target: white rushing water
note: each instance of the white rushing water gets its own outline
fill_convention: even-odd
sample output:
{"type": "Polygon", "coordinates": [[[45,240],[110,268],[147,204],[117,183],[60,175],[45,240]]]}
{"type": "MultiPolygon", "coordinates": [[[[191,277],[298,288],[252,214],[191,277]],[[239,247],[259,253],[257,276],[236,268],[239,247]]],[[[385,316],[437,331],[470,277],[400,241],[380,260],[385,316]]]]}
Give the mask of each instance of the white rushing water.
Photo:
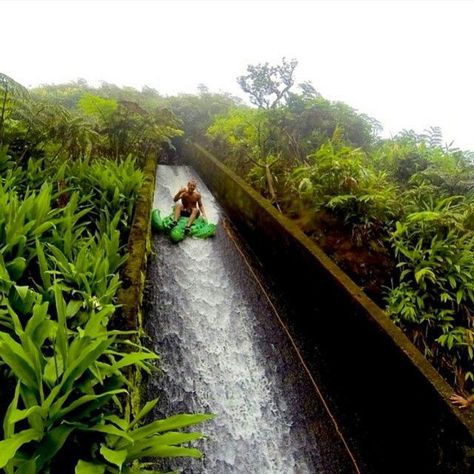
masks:
{"type": "MultiPolygon", "coordinates": [[[[178,245],[171,244],[166,236],[155,236],[154,252],[149,273],[147,328],[161,357],[162,376],[151,385],[160,397],[160,416],[183,412],[212,412],[217,418],[197,428],[209,437],[198,446],[207,454],[203,460],[178,462],[169,466],[187,466],[185,472],[274,474],[351,472],[346,455],[337,438],[328,426],[324,413],[308,414],[299,401],[301,391],[308,400],[316,397],[295,372],[299,370],[294,360],[294,355],[281,334],[271,309],[224,229],[219,225],[216,238],[205,240],[187,238],[178,245]],[[334,454],[328,455],[327,448],[321,446],[329,443],[336,447],[334,454]]],[[[171,210],[172,197],[191,178],[197,179],[209,220],[219,224],[223,215],[214,198],[192,170],[186,167],[158,166],[154,207],[167,213],[171,210]]]]}

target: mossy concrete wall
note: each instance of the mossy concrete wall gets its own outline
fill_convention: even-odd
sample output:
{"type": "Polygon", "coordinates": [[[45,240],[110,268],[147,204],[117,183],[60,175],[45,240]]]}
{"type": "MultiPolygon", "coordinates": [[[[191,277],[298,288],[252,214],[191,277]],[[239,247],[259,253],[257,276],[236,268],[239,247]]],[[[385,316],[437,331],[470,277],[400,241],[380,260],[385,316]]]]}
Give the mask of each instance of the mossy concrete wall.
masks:
{"type": "Polygon", "coordinates": [[[157,156],[149,155],[146,160],[143,168],[144,178],[136,203],[128,244],[128,252],[129,256],[121,273],[122,281],[122,286],[118,293],[118,303],[122,306],[113,325],[130,330],[138,330],[140,326],[140,310],[146,275],[147,256],[150,245],[151,213],[155,188],[155,181],[157,162],[157,156]]]}
{"type": "Polygon", "coordinates": [[[329,380],[326,384],[333,391],[331,395],[340,406],[348,423],[353,414],[361,436],[366,450],[378,450],[387,463],[383,472],[469,472],[471,461],[469,452],[474,443],[474,418],[452,407],[449,401],[452,389],[408,339],[390,320],[385,312],[366,296],[360,288],[313,242],[291,221],[285,217],[218,160],[198,145],[189,145],[185,150],[185,159],[200,175],[270,274],[278,281],[285,297],[295,310],[295,320],[290,325],[303,333],[308,341],[305,357],[311,359],[311,346],[324,357],[329,380]]]}

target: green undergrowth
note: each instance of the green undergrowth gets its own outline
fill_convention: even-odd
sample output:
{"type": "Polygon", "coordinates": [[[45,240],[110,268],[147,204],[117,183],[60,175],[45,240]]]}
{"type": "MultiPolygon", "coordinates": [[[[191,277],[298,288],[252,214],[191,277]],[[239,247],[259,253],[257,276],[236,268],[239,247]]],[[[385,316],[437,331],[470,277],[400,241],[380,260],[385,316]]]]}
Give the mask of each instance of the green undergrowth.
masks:
{"type": "MultiPolygon", "coordinates": [[[[336,119],[330,130],[323,131],[317,117],[326,113],[319,100],[294,96],[278,108],[266,110],[240,109],[216,118],[207,133],[209,148],[275,206],[292,218],[345,270],[386,309],[389,317],[407,333],[414,343],[456,389],[468,392],[474,391],[474,296],[472,282],[474,275],[474,168],[471,154],[443,144],[440,129],[432,128],[422,136],[406,130],[392,139],[368,138],[357,147],[347,130],[351,114],[336,119]],[[298,104],[311,110],[314,127],[300,121],[291,109],[298,104]]],[[[362,115],[357,119],[371,125],[362,115]]]]}
{"type": "MultiPolygon", "coordinates": [[[[201,453],[187,444],[203,435],[187,431],[190,426],[212,418],[206,414],[179,414],[159,421],[148,418],[158,400],[143,401],[138,390],[143,373],[150,374],[157,369],[158,355],[142,346],[140,326],[122,324],[116,319],[119,312],[118,290],[134,282],[121,277],[128,255],[127,247],[134,212],[144,177],[133,155],[124,151],[149,150],[178,131],[167,125],[173,119],[146,112],[130,103],[125,104],[88,97],[89,108],[82,113],[31,96],[27,90],[7,76],[0,74],[0,199],[0,406],[0,471],[10,474],[69,473],[81,474],[143,472],[146,458],[191,456],[200,457],[201,453]]],[[[143,284],[140,274],[136,283],[143,284]]]]}
{"type": "Polygon", "coordinates": [[[127,257],[122,241],[141,181],[141,171],[133,169],[133,160],[115,163],[98,160],[90,166],[79,163],[54,169],[45,167],[41,188],[21,187],[20,169],[10,174],[0,185],[0,232],[3,244],[0,255],[0,368],[3,381],[13,389],[2,397],[4,438],[0,443],[0,467],[8,473],[25,472],[126,472],[141,458],[156,456],[200,456],[200,451],[180,445],[201,437],[199,433],[180,432],[181,428],[208,419],[209,415],[181,415],[140,425],[157,401],[147,402],[139,409],[140,395],[134,388],[140,385],[141,371],[151,373],[158,356],[140,345],[137,331],[107,329],[117,307],[116,294],[120,284],[119,272],[127,257]],[[115,192],[104,199],[109,181],[114,181],[115,192]],[[131,398],[132,411],[126,411],[123,401],[131,398]],[[64,177],[65,188],[60,190],[53,188],[64,177]],[[99,191],[102,183],[106,186],[103,194],[99,191]]]}

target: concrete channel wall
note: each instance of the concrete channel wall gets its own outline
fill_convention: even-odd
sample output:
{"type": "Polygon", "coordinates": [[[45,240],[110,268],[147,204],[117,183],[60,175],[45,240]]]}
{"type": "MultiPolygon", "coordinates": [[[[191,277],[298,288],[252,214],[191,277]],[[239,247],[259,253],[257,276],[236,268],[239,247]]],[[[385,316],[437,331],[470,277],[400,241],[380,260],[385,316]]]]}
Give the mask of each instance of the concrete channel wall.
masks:
{"type": "Polygon", "coordinates": [[[118,302],[121,308],[113,324],[121,329],[132,330],[140,329],[140,310],[145,281],[148,249],[150,248],[151,216],[155,186],[155,180],[157,161],[157,155],[150,155],[146,158],[143,170],[143,182],[136,201],[135,211],[128,240],[128,250],[129,256],[121,272],[122,286],[118,292],[118,302]]]}
{"type": "Polygon", "coordinates": [[[313,351],[324,357],[326,380],[324,384],[332,390],[331,398],[343,414],[344,423],[353,426],[348,438],[361,437],[362,451],[377,451],[376,472],[468,473],[473,467],[472,448],[474,444],[474,418],[452,407],[449,401],[452,389],[408,339],[389,319],[385,312],[366,296],[360,288],[313,242],[292,222],[281,214],[242,180],[199,145],[188,145],[184,150],[184,160],[196,170],[223,207],[231,220],[267,271],[276,279],[288,304],[295,308],[290,326],[304,335],[303,352],[310,367],[317,368],[318,361],[311,361],[313,351]]]}

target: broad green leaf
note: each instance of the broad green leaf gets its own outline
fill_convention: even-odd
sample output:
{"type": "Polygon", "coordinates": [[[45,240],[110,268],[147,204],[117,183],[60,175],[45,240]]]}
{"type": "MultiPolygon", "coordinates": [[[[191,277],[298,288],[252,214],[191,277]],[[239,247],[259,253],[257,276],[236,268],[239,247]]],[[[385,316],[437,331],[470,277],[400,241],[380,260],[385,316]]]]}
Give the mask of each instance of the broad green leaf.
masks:
{"type": "Polygon", "coordinates": [[[51,277],[47,270],[49,270],[47,260],[44,253],[42,245],[38,239],[36,239],[36,250],[38,261],[40,272],[40,276],[43,283],[43,288],[47,291],[51,286],[51,277]]]}
{"type": "Polygon", "coordinates": [[[33,389],[37,389],[37,380],[33,362],[29,358],[20,344],[15,341],[6,333],[0,333],[0,357],[10,368],[13,372],[24,384],[33,389]]]}
{"type": "Polygon", "coordinates": [[[146,453],[140,453],[133,457],[128,457],[127,460],[135,459],[138,457],[172,457],[170,458],[179,457],[185,457],[202,458],[202,453],[198,450],[193,448],[189,448],[173,446],[168,446],[156,446],[147,450],[146,453]]]}
{"type": "Polygon", "coordinates": [[[17,422],[29,417],[33,414],[38,414],[42,417],[44,418],[45,416],[44,410],[40,406],[36,405],[27,409],[21,409],[23,410],[15,409],[11,412],[10,420],[8,420],[12,423],[17,423],[17,422]]]}
{"type": "MultiPolygon", "coordinates": [[[[215,417],[211,414],[179,414],[162,420],[158,420],[130,432],[130,434],[135,441],[154,435],[157,433],[179,429],[209,420],[215,417]]],[[[123,442],[119,442],[116,447],[120,448],[124,446],[123,442]]]]}
{"type": "Polygon", "coordinates": [[[155,360],[159,358],[159,356],[151,352],[136,352],[138,353],[125,354],[119,361],[114,363],[110,368],[110,371],[113,372],[120,369],[133,364],[137,364],[142,361],[149,360],[155,360]]]}
{"type": "Polygon", "coordinates": [[[52,405],[50,418],[53,421],[64,418],[67,414],[81,406],[89,402],[98,400],[105,397],[110,398],[114,395],[122,393],[127,393],[126,389],[119,389],[115,390],[109,391],[99,394],[94,394],[84,395],[78,398],[64,408],[63,409],[59,409],[70,394],[64,395],[66,396],[60,398],[57,403],[52,405]]]}
{"type": "Polygon", "coordinates": [[[83,301],[72,300],[67,304],[66,313],[66,317],[69,318],[75,316],[82,306],[83,305],[83,301]]]}
{"type": "Polygon", "coordinates": [[[104,417],[104,419],[111,422],[117,426],[122,430],[127,431],[129,424],[125,419],[119,417],[119,416],[112,414],[113,415],[108,415],[104,417]]]}
{"type": "Polygon", "coordinates": [[[104,474],[106,467],[104,464],[100,464],[88,462],[83,460],[79,460],[78,464],[76,466],[75,470],[75,474],[104,474]]]}
{"type": "Polygon", "coordinates": [[[29,335],[34,342],[37,343],[38,347],[41,347],[42,343],[45,340],[41,337],[38,341],[35,336],[35,333],[39,327],[47,321],[49,322],[49,318],[47,312],[49,306],[47,302],[43,303],[38,303],[34,305],[33,311],[33,315],[29,319],[26,325],[25,329],[25,333],[29,335]]]}
{"type": "Polygon", "coordinates": [[[95,431],[103,433],[120,438],[124,438],[133,444],[134,441],[132,437],[128,434],[126,430],[110,424],[98,424],[87,430],[90,431],[95,431]]]}
{"type": "Polygon", "coordinates": [[[20,394],[20,389],[21,383],[19,380],[16,385],[15,390],[14,396],[7,409],[3,422],[3,430],[5,438],[10,438],[14,433],[15,423],[12,419],[12,415],[15,410],[17,410],[18,403],[20,394]]]}
{"type": "Polygon", "coordinates": [[[58,378],[59,380],[64,371],[64,366],[62,358],[60,354],[56,353],[51,357],[48,358],[43,371],[43,380],[51,387],[57,384],[58,378]]]}
{"type": "Polygon", "coordinates": [[[456,293],[456,300],[458,305],[460,304],[463,298],[464,294],[464,293],[463,289],[459,289],[456,293]]]}
{"type": "Polygon", "coordinates": [[[170,432],[162,435],[154,436],[135,442],[132,446],[128,447],[128,452],[127,459],[131,460],[145,456],[149,456],[150,451],[155,451],[160,448],[178,445],[196,440],[202,438],[202,433],[174,432],[170,432]]]}
{"type": "Polygon", "coordinates": [[[61,425],[55,428],[54,428],[48,432],[34,452],[32,456],[37,458],[37,464],[38,472],[41,472],[43,467],[49,460],[53,459],[56,454],[63,446],[71,432],[76,428],[73,426],[65,425],[61,425]]]}
{"type": "Polygon", "coordinates": [[[88,321],[84,329],[85,333],[91,337],[96,337],[102,334],[102,331],[107,320],[110,315],[114,313],[115,309],[114,305],[108,305],[97,312],[93,312],[90,316],[88,321]]]}
{"type": "Polygon", "coordinates": [[[12,281],[16,281],[21,277],[24,272],[26,268],[26,259],[23,257],[16,257],[15,259],[7,263],[6,267],[12,281]]]}
{"type": "Polygon", "coordinates": [[[415,273],[415,279],[418,284],[422,278],[426,277],[432,281],[436,280],[435,279],[435,275],[431,269],[429,268],[422,268],[415,273]]]}
{"type": "Polygon", "coordinates": [[[39,236],[41,235],[48,230],[54,227],[55,227],[55,225],[53,221],[48,221],[46,222],[45,222],[36,228],[34,229],[33,234],[35,236],[39,236]]]}
{"type": "Polygon", "coordinates": [[[55,283],[54,290],[56,308],[58,320],[58,326],[56,340],[56,345],[61,356],[66,366],[67,366],[68,355],[67,338],[66,311],[66,307],[62,292],[59,286],[55,283]]]}
{"type": "MultiPolygon", "coordinates": [[[[20,396],[24,404],[28,408],[39,404],[39,400],[37,391],[29,388],[25,384],[20,384],[20,396]]],[[[45,426],[45,422],[40,415],[36,413],[32,413],[29,417],[28,420],[30,427],[40,432],[44,432],[45,426]]]]}
{"type": "Polygon", "coordinates": [[[157,398],[146,403],[144,406],[135,417],[133,421],[130,425],[130,429],[133,427],[143,418],[155,407],[159,399],[157,398]]]}
{"type": "Polygon", "coordinates": [[[68,361],[70,362],[66,368],[64,375],[64,386],[67,391],[71,389],[73,382],[85,372],[91,364],[97,360],[105,351],[107,347],[114,341],[111,339],[106,340],[92,341],[79,357],[74,360],[68,361]]]}
{"type": "Polygon", "coordinates": [[[126,450],[114,450],[109,448],[102,444],[100,450],[100,452],[107,461],[119,467],[120,471],[127,457],[128,451],[126,450]]]}
{"type": "Polygon", "coordinates": [[[36,465],[36,460],[34,459],[30,459],[20,464],[18,468],[15,472],[15,474],[37,474],[36,465]]]}
{"type": "Polygon", "coordinates": [[[33,291],[27,286],[22,286],[14,285],[15,292],[10,298],[10,303],[13,308],[17,311],[19,311],[24,314],[28,313],[32,310],[33,306],[38,299],[39,298],[39,294],[33,291]]]}
{"type": "Polygon", "coordinates": [[[41,439],[42,433],[36,430],[32,429],[28,429],[18,433],[14,435],[10,438],[0,441],[0,468],[4,468],[9,461],[14,457],[18,449],[22,446],[32,441],[37,441],[41,439]]]}

